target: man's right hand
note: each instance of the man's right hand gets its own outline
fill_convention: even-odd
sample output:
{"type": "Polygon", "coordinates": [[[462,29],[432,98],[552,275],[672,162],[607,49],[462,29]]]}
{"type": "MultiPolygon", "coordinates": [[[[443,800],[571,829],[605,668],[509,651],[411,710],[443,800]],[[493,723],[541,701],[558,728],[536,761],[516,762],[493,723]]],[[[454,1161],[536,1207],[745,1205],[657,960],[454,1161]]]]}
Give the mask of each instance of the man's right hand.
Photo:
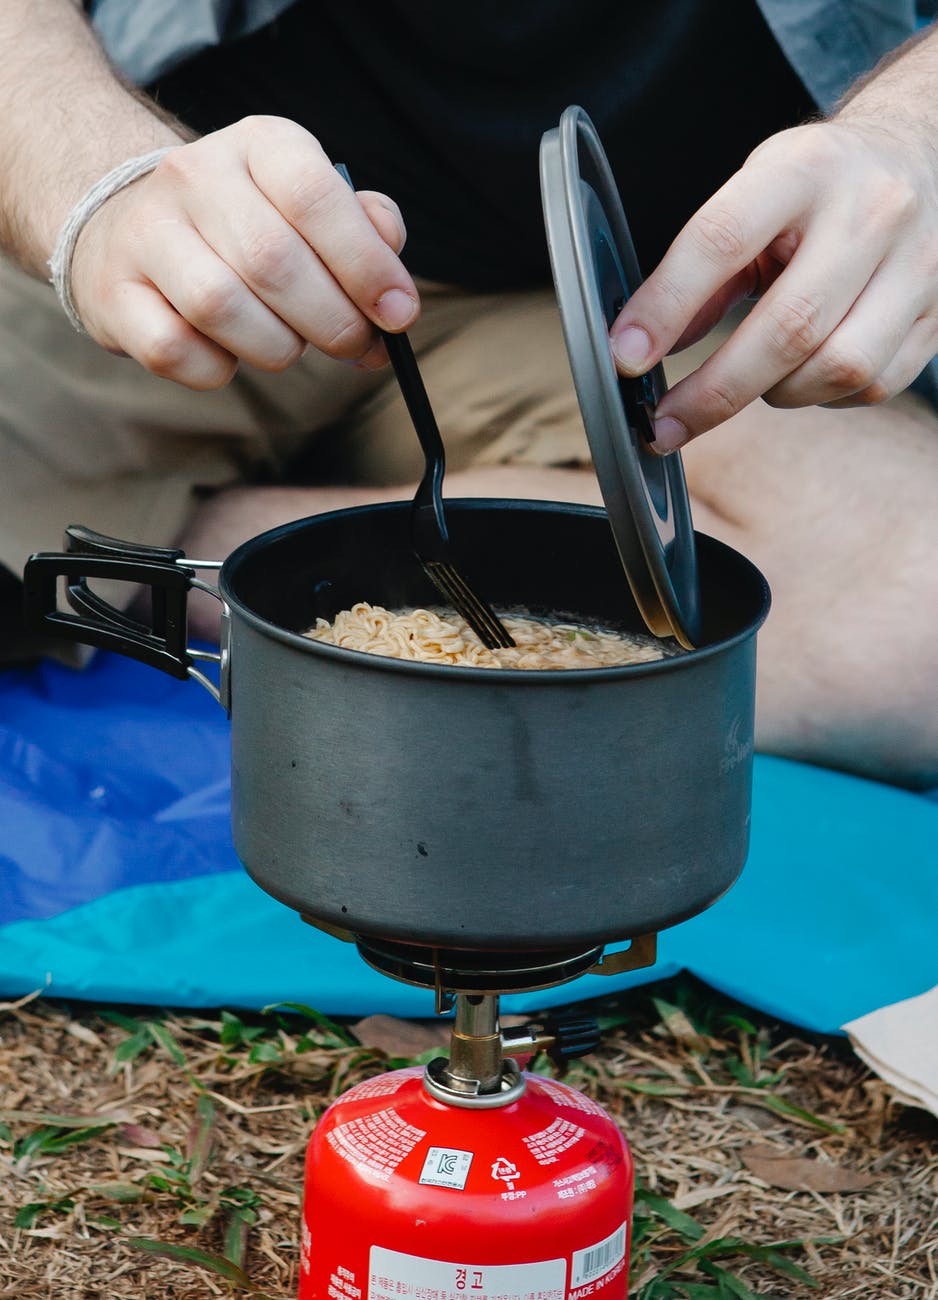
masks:
{"type": "Polygon", "coordinates": [[[315,137],[285,118],[254,116],[169,152],[154,171],[111,197],[90,220],[78,239],[72,266],[72,296],[87,333],[108,350],[133,357],[149,371],[196,389],[216,389],[230,381],[240,359],[269,372],[288,368],[310,344],[328,355],[374,369],[387,358],[374,326],[396,332],[409,326],[419,313],[418,291],[398,257],[406,233],[397,204],[374,191],[355,194],[336,172],[315,137]]]}

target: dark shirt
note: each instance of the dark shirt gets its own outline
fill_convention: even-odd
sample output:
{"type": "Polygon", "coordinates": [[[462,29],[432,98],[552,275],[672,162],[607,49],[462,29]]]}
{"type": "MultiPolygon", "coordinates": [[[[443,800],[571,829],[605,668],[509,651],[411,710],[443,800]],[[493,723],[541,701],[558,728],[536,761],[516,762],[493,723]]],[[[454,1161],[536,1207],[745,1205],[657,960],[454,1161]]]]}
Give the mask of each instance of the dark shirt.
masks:
{"type": "Polygon", "coordinates": [[[255,112],[288,116],[314,133],[333,160],[347,163],[357,188],[381,190],[399,202],[409,231],[404,259],[413,274],[483,290],[547,283],[548,267],[538,184],[538,142],[570,103],[581,104],[594,120],[611,161],[643,267],[650,271],[681,226],[767,135],[812,115],[814,103],[772,38],[753,0],[482,0],[460,7],[434,0],[299,0],[284,15],[256,34],[200,54],[151,87],[163,104],[203,133],[255,112]]]}

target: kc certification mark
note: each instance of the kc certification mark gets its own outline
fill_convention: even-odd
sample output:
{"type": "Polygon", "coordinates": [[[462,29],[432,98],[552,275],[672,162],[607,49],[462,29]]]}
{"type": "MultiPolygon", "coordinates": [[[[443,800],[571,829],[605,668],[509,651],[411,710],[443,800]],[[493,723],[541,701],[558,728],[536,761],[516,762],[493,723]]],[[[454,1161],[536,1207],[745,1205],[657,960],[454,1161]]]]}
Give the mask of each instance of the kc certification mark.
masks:
{"type": "Polygon", "coordinates": [[[458,1189],[464,1189],[469,1170],[474,1154],[466,1150],[433,1147],[429,1147],[418,1183],[458,1189]]]}

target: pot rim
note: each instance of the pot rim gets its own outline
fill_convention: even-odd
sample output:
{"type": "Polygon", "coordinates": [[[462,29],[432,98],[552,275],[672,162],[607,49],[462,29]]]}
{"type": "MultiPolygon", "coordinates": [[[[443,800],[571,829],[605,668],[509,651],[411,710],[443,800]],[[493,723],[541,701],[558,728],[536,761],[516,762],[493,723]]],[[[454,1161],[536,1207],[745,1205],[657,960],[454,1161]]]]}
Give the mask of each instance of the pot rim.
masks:
{"type": "MultiPolygon", "coordinates": [[[[586,669],[553,669],[487,668],[408,660],[332,645],[286,629],[261,617],[232,593],[230,581],[233,568],[258,548],[317,523],[385,511],[411,510],[410,499],[350,507],[297,519],[249,538],[227,556],[219,572],[218,589],[228,606],[258,633],[292,648],[359,669],[405,673],[454,681],[470,681],[535,686],[579,685],[669,672],[724,652],[754,636],[767,617],[771,601],[769,587],[763,575],[749,559],[722,542],[703,533],[694,533],[709,547],[727,552],[746,564],[762,586],[762,599],[757,613],[737,634],[711,644],[654,661],[586,669]]],[[[472,497],[447,499],[447,508],[478,510],[521,510],[535,507],[560,514],[608,518],[603,507],[536,499],[472,497]]]]}

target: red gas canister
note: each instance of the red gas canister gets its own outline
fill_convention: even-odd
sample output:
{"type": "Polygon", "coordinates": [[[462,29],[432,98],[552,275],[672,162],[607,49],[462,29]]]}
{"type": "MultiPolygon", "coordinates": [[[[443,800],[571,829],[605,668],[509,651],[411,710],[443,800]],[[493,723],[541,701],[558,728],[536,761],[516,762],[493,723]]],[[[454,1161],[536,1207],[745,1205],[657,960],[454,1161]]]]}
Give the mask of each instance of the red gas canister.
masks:
{"type": "Polygon", "coordinates": [[[622,1135],[598,1103],[562,1083],[527,1073],[516,1100],[484,1109],[449,1104],[429,1094],[422,1069],[404,1069],[359,1084],[331,1105],[317,1125],[307,1150],[299,1300],[581,1300],[602,1294],[603,1300],[621,1300],[626,1294],[634,1179],[631,1156],[622,1135]]]}

